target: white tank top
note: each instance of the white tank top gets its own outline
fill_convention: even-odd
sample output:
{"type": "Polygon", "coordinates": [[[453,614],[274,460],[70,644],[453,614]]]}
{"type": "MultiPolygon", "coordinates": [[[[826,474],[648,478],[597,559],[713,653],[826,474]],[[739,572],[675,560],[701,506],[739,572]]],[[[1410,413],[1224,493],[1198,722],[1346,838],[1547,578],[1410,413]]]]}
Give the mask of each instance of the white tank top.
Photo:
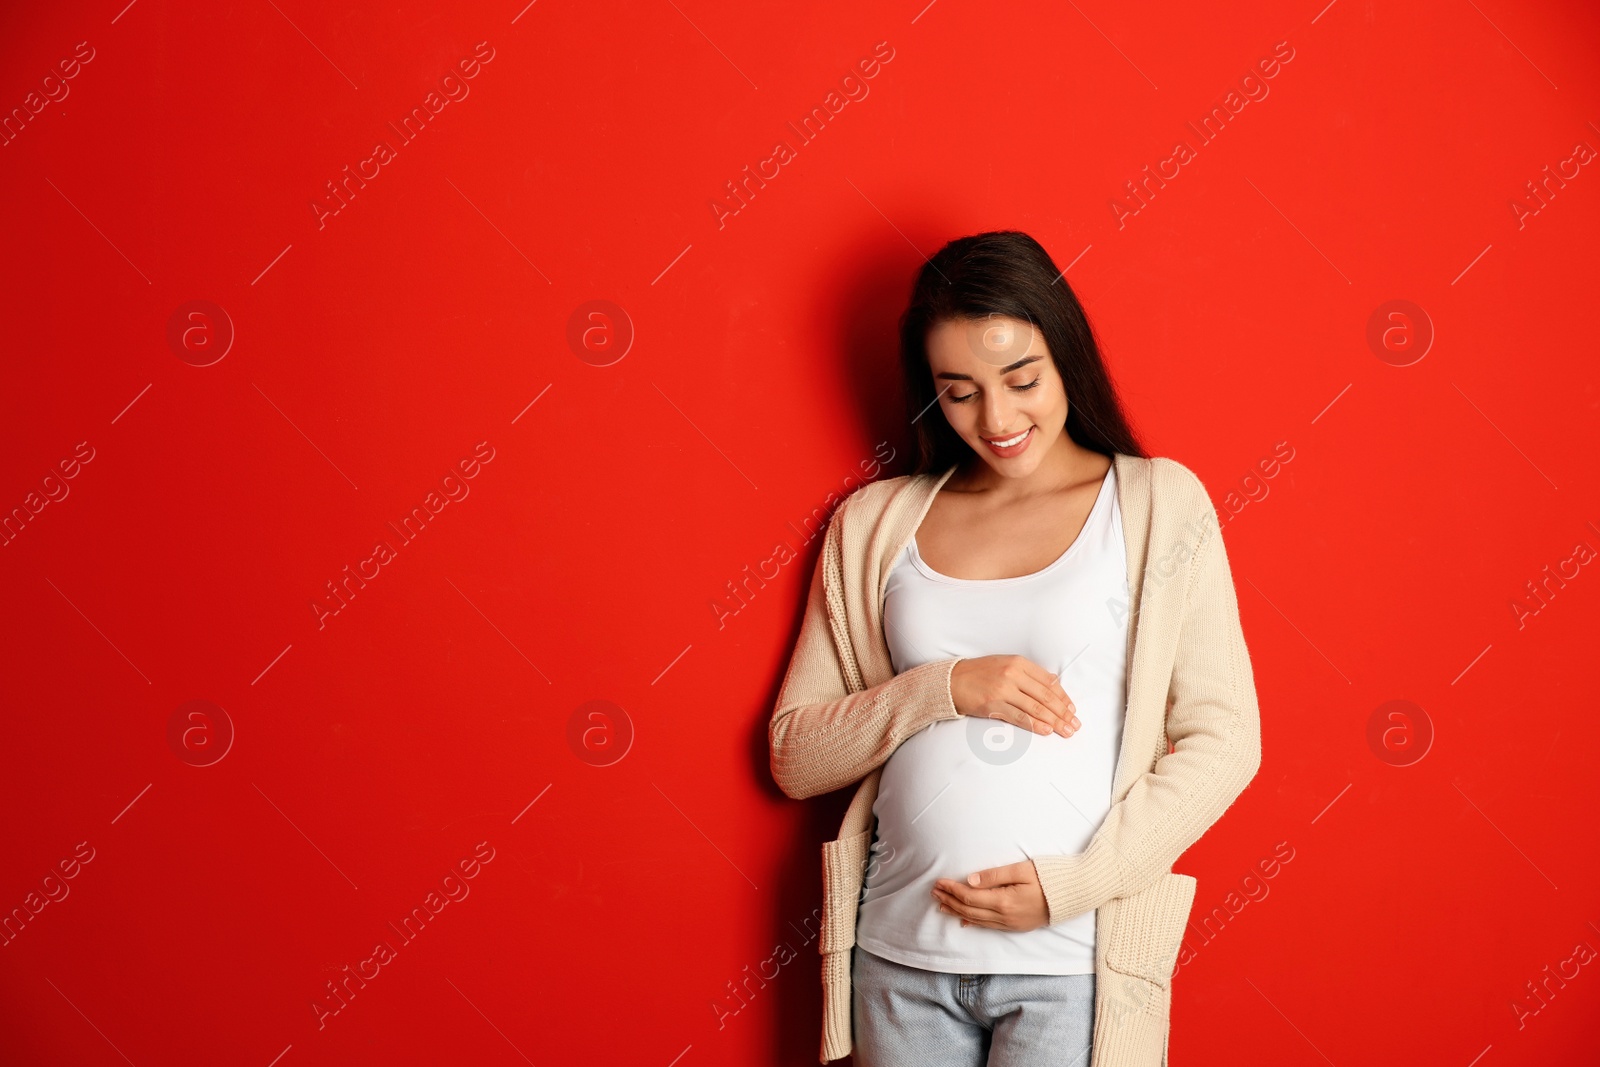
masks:
{"type": "Polygon", "coordinates": [[[890,571],[882,614],[895,673],[941,659],[1019,653],[1060,676],[1082,725],[1071,737],[1034,734],[1002,721],[966,716],[934,723],[903,742],[884,765],[873,810],[877,821],[858,913],[856,939],[867,951],[909,966],[950,973],[1084,974],[1094,972],[1095,911],[1025,932],[960,925],[959,917],[939,911],[931,892],[935,878],[963,880],[972,872],[1046,854],[1080,854],[1107,815],[1126,708],[1126,646],[1129,595],[1125,547],[1113,468],[1108,470],[1085,526],[1066,553],[1035,574],[990,580],[959,579],[937,573],[921,559],[913,536],[890,571]]]}

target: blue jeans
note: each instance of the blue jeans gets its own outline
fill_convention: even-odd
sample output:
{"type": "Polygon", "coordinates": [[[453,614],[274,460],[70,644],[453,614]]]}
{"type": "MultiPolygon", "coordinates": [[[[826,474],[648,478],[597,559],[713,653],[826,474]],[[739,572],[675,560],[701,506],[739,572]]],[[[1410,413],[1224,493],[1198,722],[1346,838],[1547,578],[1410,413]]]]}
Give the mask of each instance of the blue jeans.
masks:
{"type": "Polygon", "coordinates": [[[1095,1005],[1095,975],[959,974],[924,970],[885,959],[857,945],[852,949],[852,1003],[854,1062],[860,1067],[1085,1067],[1090,1061],[1095,1005]]]}

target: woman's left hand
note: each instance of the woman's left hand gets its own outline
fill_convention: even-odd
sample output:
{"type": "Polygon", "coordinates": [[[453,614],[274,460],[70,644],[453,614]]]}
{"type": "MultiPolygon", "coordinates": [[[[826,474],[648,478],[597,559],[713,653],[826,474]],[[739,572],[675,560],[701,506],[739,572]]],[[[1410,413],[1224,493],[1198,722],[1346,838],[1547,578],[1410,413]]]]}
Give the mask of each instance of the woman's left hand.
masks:
{"type": "Polygon", "coordinates": [[[966,882],[943,878],[936,880],[933,895],[943,912],[961,917],[963,926],[970,925],[1022,932],[1049,925],[1048,905],[1034,865],[1030,859],[1015,863],[984,870],[969,876],[966,882]]]}

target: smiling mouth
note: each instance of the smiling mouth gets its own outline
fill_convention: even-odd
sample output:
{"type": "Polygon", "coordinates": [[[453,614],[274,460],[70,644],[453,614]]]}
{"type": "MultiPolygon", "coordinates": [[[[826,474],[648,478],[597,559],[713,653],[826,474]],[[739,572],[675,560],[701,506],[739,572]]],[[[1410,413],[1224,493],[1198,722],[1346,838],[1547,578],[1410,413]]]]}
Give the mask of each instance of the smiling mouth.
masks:
{"type": "Polygon", "coordinates": [[[1022,442],[1026,437],[1032,428],[1030,428],[1014,436],[1006,438],[984,438],[988,443],[999,448],[1010,448],[1022,442]]]}
{"type": "Polygon", "coordinates": [[[996,455],[1001,458],[1016,458],[1031,447],[1032,440],[1036,426],[1029,425],[1028,429],[1019,434],[1012,435],[1004,438],[982,438],[986,446],[996,455]]]}

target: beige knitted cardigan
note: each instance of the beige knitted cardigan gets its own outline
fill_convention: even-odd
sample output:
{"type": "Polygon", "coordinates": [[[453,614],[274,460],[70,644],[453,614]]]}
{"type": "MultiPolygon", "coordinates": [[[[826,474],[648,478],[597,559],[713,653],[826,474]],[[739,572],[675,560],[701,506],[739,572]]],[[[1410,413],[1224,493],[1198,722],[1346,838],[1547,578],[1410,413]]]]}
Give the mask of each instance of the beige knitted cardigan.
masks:
{"type": "MultiPolygon", "coordinates": [[[[1171,871],[1172,864],[1222,815],[1258,771],[1260,759],[1259,710],[1232,579],[1214,508],[1199,478],[1175,460],[1117,454],[1116,485],[1127,547],[1130,601],[1128,701],[1110,811],[1082,854],[1033,856],[1053,924],[1096,908],[1096,1000],[1091,1067],[1165,1067],[1172,975],[1197,880],[1171,871]]],[[[948,682],[956,658],[933,662],[894,674],[880,613],[891,565],[916,529],[953,468],[942,473],[901,476],[862,486],[835,510],[811,584],[802,627],[769,727],[772,776],[786,795],[801,800],[859,782],[837,839],[823,844],[823,925],[819,939],[824,997],[820,1063],[840,1058],[853,1051],[851,973],[857,909],[875,822],[872,812],[882,766],[902,742],[934,721],[957,717],[948,682]]]]}

